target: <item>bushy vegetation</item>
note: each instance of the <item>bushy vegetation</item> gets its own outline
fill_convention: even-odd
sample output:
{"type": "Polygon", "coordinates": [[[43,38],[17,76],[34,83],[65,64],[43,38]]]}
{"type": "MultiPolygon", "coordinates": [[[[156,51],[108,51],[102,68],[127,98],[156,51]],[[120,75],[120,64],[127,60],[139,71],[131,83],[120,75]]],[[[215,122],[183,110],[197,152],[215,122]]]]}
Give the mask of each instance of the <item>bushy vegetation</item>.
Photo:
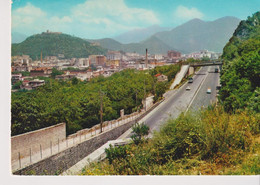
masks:
{"type": "Polygon", "coordinates": [[[11,73],[14,74],[22,74],[22,76],[30,76],[30,72],[26,71],[20,71],[22,72],[18,71],[14,71],[14,72],[11,73]]]}
{"type": "Polygon", "coordinates": [[[186,115],[182,114],[175,120],[169,120],[159,133],[155,133],[154,137],[147,142],[141,143],[137,145],[134,143],[116,148],[107,149],[114,154],[113,160],[108,154],[109,159],[102,162],[92,163],[89,167],[85,167],[82,172],[82,175],[143,175],[147,174],[154,175],[181,175],[229,174],[259,174],[260,168],[259,156],[260,148],[260,114],[243,111],[230,114],[225,112],[222,107],[212,107],[195,114],[191,113],[186,115]]]}
{"type": "MultiPolygon", "coordinates": [[[[158,83],[152,75],[144,71],[129,70],[125,70],[114,74],[109,78],[100,77],[92,79],[91,82],[82,82],[77,79],[73,79],[68,81],[60,81],[52,79],[53,78],[46,79],[46,85],[40,87],[36,90],[23,92],[18,92],[12,93],[11,112],[11,131],[12,135],[15,135],[35,130],[53,125],[58,123],[65,122],[67,126],[67,134],[70,134],[84,128],[89,128],[99,123],[100,121],[100,108],[101,94],[103,94],[103,117],[104,121],[118,118],[120,115],[120,110],[124,109],[125,113],[129,114],[142,108],[142,100],[149,95],[153,94],[156,96],[160,96],[161,91],[159,92],[154,90],[158,83]]],[[[168,68],[177,69],[180,67],[176,65],[168,68]]],[[[54,70],[53,73],[60,73],[54,70]]],[[[177,70],[171,72],[177,73],[177,70]]]]}
{"type": "Polygon", "coordinates": [[[168,65],[155,67],[154,69],[150,71],[151,75],[162,74],[166,75],[168,77],[168,81],[171,82],[175,77],[175,76],[180,69],[181,67],[181,65],[177,64],[175,65],[168,65]]]}
{"type": "Polygon", "coordinates": [[[59,54],[64,54],[65,59],[66,58],[82,58],[87,57],[92,54],[105,54],[106,51],[107,50],[98,46],[93,46],[87,41],[83,39],[65,34],[50,34],[42,33],[44,34],[39,34],[33,35],[29,37],[24,41],[18,44],[12,44],[12,56],[20,55],[24,54],[29,55],[33,60],[40,59],[41,53],[42,52],[42,57],[49,56],[56,56],[59,54]]]}
{"type": "Polygon", "coordinates": [[[260,112],[259,96],[260,86],[260,12],[256,12],[252,17],[248,17],[247,21],[241,21],[233,36],[224,48],[222,58],[224,63],[221,78],[222,89],[220,91],[220,98],[224,105],[225,111],[234,111],[238,109],[243,109],[248,108],[257,112],[260,112]]]}
{"type": "Polygon", "coordinates": [[[143,123],[136,123],[132,128],[133,132],[134,132],[132,136],[131,137],[134,143],[137,144],[138,144],[144,141],[144,137],[149,134],[149,127],[143,123]]]}
{"type": "Polygon", "coordinates": [[[81,174],[86,175],[181,175],[219,174],[232,175],[256,175],[260,173],[260,112],[259,98],[260,90],[259,84],[260,82],[260,12],[258,12],[246,20],[241,22],[230,41],[225,47],[222,57],[224,65],[221,77],[220,104],[217,106],[211,106],[196,113],[181,114],[177,119],[168,120],[161,129],[160,132],[154,134],[154,137],[145,143],[133,143],[120,149],[121,153],[124,153],[123,157],[120,155],[112,160],[94,163],[89,166],[84,168],[81,174]]]}

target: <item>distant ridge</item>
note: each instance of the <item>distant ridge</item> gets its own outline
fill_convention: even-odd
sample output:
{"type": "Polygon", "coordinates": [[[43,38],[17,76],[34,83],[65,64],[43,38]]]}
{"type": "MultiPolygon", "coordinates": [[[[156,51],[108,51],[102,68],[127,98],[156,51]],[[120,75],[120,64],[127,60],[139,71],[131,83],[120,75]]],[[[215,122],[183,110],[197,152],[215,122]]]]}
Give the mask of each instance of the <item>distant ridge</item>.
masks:
{"type": "Polygon", "coordinates": [[[240,19],[233,17],[224,17],[214,21],[210,21],[206,22],[199,19],[194,19],[187,22],[169,31],[160,32],[153,35],[169,46],[178,50],[184,51],[186,53],[197,51],[204,49],[206,49],[217,52],[221,52],[225,44],[229,39],[232,35],[240,21],[240,19]]]}
{"type": "Polygon", "coordinates": [[[170,30],[170,28],[165,27],[161,27],[158,25],[153,25],[151,26],[146,28],[130,30],[130,31],[123,33],[113,38],[115,40],[121,43],[126,44],[133,43],[137,43],[146,39],[147,39],[157,32],[166,31],[170,30]]]}
{"type": "Polygon", "coordinates": [[[137,43],[121,44],[121,43],[109,38],[94,40],[87,40],[93,43],[97,43],[101,45],[100,46],[109,50],[116,50],[126,52],[135,52],[141,54],[145,54],[145,49],[147,48],[149,53],[152,54],[168,53],[167,52],[167,51],[173,49],[167,45],[156,37],[150,37],[150,38],[141,42],[137,43]]]}
{"type": "Polygon", "coordinates": [[[121,50],[125,52],[136,52],[141,54],[145,54],[145,48],[148,48],[150,54],[166,54],[168,50],[175,50],[184,53],[189,53],[206,49],[217,52],[221,52],[226,43],[232,35],[240,21],[238,18],[232,17],[227,16],[213,21],[203,21],[199,19],[194,19],[187,22],[169,31],[158,32],[144,40],[139,42],[134,42],[126,44],[123,44],[113,39],[105,39],[91,40],[91,42],[98,42],[101,46],[110,50],[121,50]]]}

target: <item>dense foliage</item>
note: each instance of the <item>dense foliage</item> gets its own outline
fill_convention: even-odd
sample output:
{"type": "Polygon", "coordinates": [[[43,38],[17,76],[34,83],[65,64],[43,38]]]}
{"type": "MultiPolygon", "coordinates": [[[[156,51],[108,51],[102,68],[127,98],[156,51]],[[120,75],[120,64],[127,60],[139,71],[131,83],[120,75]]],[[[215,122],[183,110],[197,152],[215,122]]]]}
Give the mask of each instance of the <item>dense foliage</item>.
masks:
{"type": "Polygon", "coordinates": [[[244,111],[232,114],[226,113],[222,107],[212,107],[197,113],[182,114],[175,120],[168,120],[159,133],[155,133],[154,137],[147,142],[137,145],[133,143],[122,147],[108,149],[109,152],[108,159],[102,162],[92,163],[89,167],[85,167],[82,171],[82,175],[144,175],[148,174],[153,175],[178,175],[233,174],[250,174],[255,175],[260,173],[260,158],[256,154],[260,152],[259,138],[260,130],[260,118],[259,114],[244,111]]]}
{"type": "Polygon", "coordinates": [[[20,71],[22,72],[18,71],[14,71],[14,72],[11,73],[14,74],[22,74],[22,76],[30,76],[30,72],[26,71],[20,71]]]}
{"type": "MultiPolygon", "coordinates": [[[[13,135],[19,134],[53,125],[58,123],[65,122],[67,126],[67,134],[70,134],[84,128],[89,128],[100,122],[100,107],[102,96],[103,98],[103,120],[111,120],[119,117],[121,109],[124,109],[125,114],[129,114],[142,108],[142,100],[149,95],[154,94],[156,96],[160,96],[154,89],[158,82],[156,80],[152,75],[145,71],[125,70],[124,71],[118,72],[107,78],[101,77],[95,78],[90,82],[82,82],[77,79],[73,79],[68,81],[60,81],[49,78],[44,86],[40,87],[36,90],[24,92],[18,92],[12,93],[11,111],[12,113],[12,126],[11,130],[13,135]]],[[[172,69],[179,69],[178,65],[174,66],[169,66],[172,72],[177,73],[177,71],[172,69]]]]}
{"type": "Polygon", "coordinates": [[[41,52],[42,50],[42,53],[43,57],[48,56],[56,56],[59,54],[64,54],[65,59],[66,58],[82,58],[87,57],[92,54],[103,54],[107,51],[106,50],[98,46],[93,46],[87,41],[77,37],[72,36],[65,34],[61,34],[41,33],[43,34],[39,34],[33,35],[29,37],[24,41],[18,44],[12,44],[12,56],[20,55],[24,54],[29,55],[34,61],[36,58],[40,59],[41,52]]]}
{"type": "Polygon", "coordinates": [[[54,78],[58,75],[62,75],[63,73],[63,72],[56,69],[57,68],[52,68],[52,70],[51,77],[54,78]]]}
{"type": "Polygon", "coordinates": [[[143,123],[137,123],[133,125],[132,128],[133,132],[134,132],[132,136],[131,134],[131,137],[135,144],[138,144],[144,141],[144,137],[148,135],[149,133],[149,127],[143,123]]]}
{"type": "Polygon", "coordinates": [[[248,108],[258,112],[260,111],[260,95],[259,97],[260,91],[260,12],[256,12],[252,17],[248,17],[247,21],[241,21],[233,36],[224,48],[222,57],[224,63],[221,78],[221,82],[222,88],[220,92],[220,97],[224,104],[225,110],[229,111],[233,111],[237,109],[241,109],[248,108]]]}

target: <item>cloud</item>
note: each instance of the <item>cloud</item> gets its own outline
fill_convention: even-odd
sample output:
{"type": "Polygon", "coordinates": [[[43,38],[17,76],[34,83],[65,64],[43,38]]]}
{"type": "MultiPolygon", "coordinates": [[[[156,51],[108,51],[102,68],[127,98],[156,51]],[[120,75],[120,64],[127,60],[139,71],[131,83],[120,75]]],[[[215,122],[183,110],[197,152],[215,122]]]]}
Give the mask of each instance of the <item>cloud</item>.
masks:
{"type": "Polygon", "coordinates": [[[195,18],[201,18],[205,15],[203,13],[198,10],[198,9],[193,7],[191,8],[190,9],[184,6],[180,5],[180,7],[179,5],[174,13],[174,17],[176,17],[180,19],[187,20],[195,18]]]}
{"type": "Polygon", "coordinates": [[[12,11],[12,29],[18,32],[30,34],[40,33],[48,29],[55,31],[59,31],[61,29],[66,27],[66,23],[71,23],[72,19],[68,16],[61,17],[53,16],[49,16],[46,12],[35,6],[30,3],[28,3],[23,7],[21,7],[12,11]]]}
{"type": "Polygon", "coordinates": [[[94,22],[94,23],[98,22],[102,22],[106,24],[112,22],[116,23],[125,25],[142,24],[154,24],[159,23],[159,21],[155,15],[151,10],[149,10],[138,8],[131,8],[127,7],[123,0],[89,0],[84,3],[76,6],[72,9],[72,15],[76,16],[77,17],[83,22],[87,22],[89,23],[94,22]],[[106,22],[108,18],[111,22],[106,22]]]}
{"type": "MultiPolygon", "coordinates": [[[[130,8],[125,4],[124,0],[89,0],[84,3],[76,6],[72,8],[72,17],[80,22],[84,23],[86,27],[91,27],[93,30],[93,25],[98,29],[106,29],[106,32],[111,35],[127,30],[159,23],[158,19],[153,11],[139,8],[130,8]]],[[[104,33],[104,30],[99,33],[104,33]]],[[[100,34],[99,37],[103,37],[100,34]]]]}
{"type": "Polygon", "coordinates": [[[89,38],[113,36],[121,32],[136,28],[144,27],[159,23],[159,20],[153,11],[141,8],[130,8],[125,4],[124,0],[88,0],[83,3],[72,6],[65,16],[61,17],[49,14],[40,8],[28,3],[23,7],[21,7],[12,11],[12,27],[13,31],[29,34],[41,33],[41,32],[46,30],[57,31],[61,31],[67,33],[89,38]]]}
{"type": "Polygon", "coordinates": [[[12,12],[12,27],[18,27],[22,25],[29,25],[35,23],[36,20],[40,18],[46,16],[46,13],[41,10],[41,9],[36,7],[29,3],[26,3],[28,4],[24,7],[19,8],[12,12]]]}

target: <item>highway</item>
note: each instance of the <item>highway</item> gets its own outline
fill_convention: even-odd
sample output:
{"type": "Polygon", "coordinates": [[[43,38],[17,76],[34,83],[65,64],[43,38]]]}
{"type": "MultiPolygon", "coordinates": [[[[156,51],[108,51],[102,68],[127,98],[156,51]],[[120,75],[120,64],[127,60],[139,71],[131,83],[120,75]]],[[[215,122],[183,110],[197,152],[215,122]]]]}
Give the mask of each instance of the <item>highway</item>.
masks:
{"type": "Polygon", "coordinates": [[[202,84],[200,89],[195,97],[196,97],[192,103],[191,104],[189,110],[194,111],[195,111],[201,108],[202,107],[206,107],[212,103],[216,101],[217,92],[216,87],[217,86],[219,85],[220,73],[216,73],[214,72],[216,67],[218,66],[208,67],[208,75],[203,84],[202,84]],[[206,92],[208,88],[210,88],[212,92],[210,94],[204,93],[206,92]]]}
{"type": "MultiPolygon", "coordinates": [[[[172,90],[167,93],[167,97],[164,102],[163,102],[146,116],[138,122],[143,122],[150,127],[150,132],[159,131],[161,126],[170,118],[177,118],[181,112],[185,112],[187,109],[192,110],[198,110],[202,106],[207,107],[212,102],[216,101],[216,87],[219,82],[219,73],[214,73],[214,71],[217,66],[207,66],[201,68],[193,77],[193,83],[187,83],[183,85],[183,86],[176,90],[172,90]],[[207,94],[207,88],[211,88],[212,94],[207,94]],[[186,90],[186,86],[190,86],[190,90],[186,90]]],[[[124,134],[119,138],[128,138],[131,134],[131,129],[124,134]]]]}

